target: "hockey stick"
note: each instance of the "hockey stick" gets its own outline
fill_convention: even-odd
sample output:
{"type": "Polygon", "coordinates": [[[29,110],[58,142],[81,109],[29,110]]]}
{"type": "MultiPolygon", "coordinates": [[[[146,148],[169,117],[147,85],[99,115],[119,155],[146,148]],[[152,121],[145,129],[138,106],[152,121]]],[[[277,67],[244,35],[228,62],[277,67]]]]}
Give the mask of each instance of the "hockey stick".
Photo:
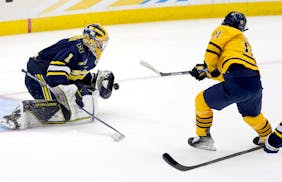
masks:
{"type": "Polygon", "coordinates": [[[125,139],[125,135],[124,135],[116,129],[105,122],[94,115],[94,113],[92,114],[83,108],[81,108],[82,110],[91,116],[93,116],[91,117],[99,121],[108,127],[115,131],[116,131],[116,133],[112,135],[113,139],[118,142],[122,140],[124,137],[125,139]]]}
{"type": "MultiPolygon", "coordinates": [[[[92,114],[86,110],[82,107],[80,107],[82,110],[92,117],[92,120],[96,119],[97,120],[106,126],[110,128],[116,132],[116,133],[112,135],[112,137],[115,141],[119,142],[120,141],[124,138],[125,138],[125,135],[124,135],[116,129],[105,122],[94,115],[94,112],[93,113],[93,114],[92,114]]],[[[52,91],[52,87],[51,87],[47,84],[43,82],[27,71],[23,69],[22,68],[22,72],[23,72],[29,77],[38,82],[41,86],[45,86],[52,91]]]]}
{"type": "Polygon", "coordinates": [[[245,154],[261,149],[264,146],[258,146],[245,150],[235,153],[218,158],[213,160],[201,163],[196,165],[188,166],[183,165],[177,162],[170,154],[166,153],[163,154],[162,157],[168,164],[176,169],[180,170],[181,171],[186,171],[201,167],[205,166],[218,162],[232,158],[245,154]]]}
{"type": "Polygon", "coordinates": [[[172,72],[161,72],[154,67],[150,64],[142,60],[140,62],[141,65],[151,70],[157,74],[161,76],[174,76],[178,75],[191,74],[191,72],[190,71],[186,71],[172,72]]]}

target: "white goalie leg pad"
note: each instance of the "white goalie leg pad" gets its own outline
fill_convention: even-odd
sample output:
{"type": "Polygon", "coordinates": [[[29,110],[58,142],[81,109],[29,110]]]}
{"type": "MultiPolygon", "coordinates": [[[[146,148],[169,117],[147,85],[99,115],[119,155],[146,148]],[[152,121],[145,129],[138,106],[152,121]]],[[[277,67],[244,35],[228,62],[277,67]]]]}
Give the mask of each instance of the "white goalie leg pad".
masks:
{"type": "MultiPolygon", "coordinates": [[[[35,100],[26,100],[21,102],[18,106],[11,114],[4,117],[0,119],[0,125],[6,128],[11,129],[24,129],[37,127],[48,124],[64,124],[66,121],[65,116],[60,106],[57,101],[35,100]]],[[[95,90],[92,95],[86,95],[81,98],[84,104],[84,108],[80,108],[75,101],[75,96],[71,96],[68,91],[64,95],[70,97],[65,97],[70,109],[70,121],[74,121],[85,122],[91,121],[93,119],[92,115],[96,116],[98,113],[98,98],[99,92],[95,90]],[[86,113],[83,109],[85,109],[87,111],[86,113]]]]}
{"type": "Polygon", "coordinates": [[[5,117],[1,119],[1,125],[7,128],[12,129],[24,129],[41,126],[41,124],[37,118],[29,112],[25,112],[23,106],[23,102],[21,102],[17,107],[10,115],[4,116],[5,117]]]}
{"type": "Polygon", "coordinates": [[[56,87],[52,87],[55,88],[56,93],[55,95],[59,94],[60,95],[55,97],[58,99],[59,98],[58,102],[67,107],[70,112],[70,121],[88,121],[92,119],[92,115],[93,113],[95,117],[98,113],[98,99],[99,91],[97,90],[92,93],[92,95],[86,95],[82,96],[82,101],[84,105],[83,109],[82,110],[76,102],[75,92],[76,94],[77,90],[77,89],[76,85],[72,84],[70,85],[60,85],[56,87]],[[83,111],[86,110],[87,112],[83,111]]]}
{"type": "MultiPolygon", "coordinates": [[[[42,124],[35,115],[34,116],[31,112],[27,111],[26,112],[22,110],[21,111],[21,117],[17,120],[19,127],[18,129],[25,129],[38,127],[42,126],[42,124]]],[[[22,103],[21,104],[22,106],[22,103]]]]}
{"type": "Polygon", "coordinates": [[[0,124],[5,127],[11,129],[22,129],[33,128],[41,126],[45,124],[62,124],[66,122],[65,117],[62,111],[60,106],[56,101],[36,100],[23,100],[18,106],[10,115],[4,116],[4,118],[0,119],[0,124]]]}
{"type": "Polygon", "coordinates": [[[77,87],[75,84],[71,84],[69,85],[59,85],[55,87],[52,87],[52,92],[55,96],[58,102],[64,106],[70,111],[71,109],[71,104],[75,102],[76,96],[75,98],[75,93],[76,93],[78,88],[77,87]]]}
{"type": "Polygon", "coordinates": [[[91,94],[93,95],[85,95],[81,98],[84,104],[84,106],[82,110],[75,102],[71,104],[71,121],[89,121],[93,119],[91,115],[92,115],[96,116],[98,113],[98,100],[99,92],[97,91],[95,91],[91,94]],[[87,112],[83,111],[86,110],[87,112]]]}

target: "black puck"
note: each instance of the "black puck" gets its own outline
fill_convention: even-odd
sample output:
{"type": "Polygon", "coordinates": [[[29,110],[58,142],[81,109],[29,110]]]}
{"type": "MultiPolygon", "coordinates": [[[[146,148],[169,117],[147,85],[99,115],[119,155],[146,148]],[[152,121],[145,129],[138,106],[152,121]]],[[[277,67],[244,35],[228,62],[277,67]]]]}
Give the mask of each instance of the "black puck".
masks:
{"type": "Polygon", "coordinates": [[[119,88],[119,84],[118,83],[114,83],[114,86],[113,86],[115,90],[118,90],[119,88]]]}

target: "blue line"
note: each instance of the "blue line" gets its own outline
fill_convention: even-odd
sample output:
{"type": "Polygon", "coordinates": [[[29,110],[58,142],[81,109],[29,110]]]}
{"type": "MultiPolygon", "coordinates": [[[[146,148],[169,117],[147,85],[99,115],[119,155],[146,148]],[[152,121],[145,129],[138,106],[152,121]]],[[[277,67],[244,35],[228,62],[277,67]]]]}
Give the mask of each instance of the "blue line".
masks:
{"type": "Polygon", "coordinates": [[[156,3],[163,3],[169,1],[167,0],[160,0],[156,3]]]}
{"type": "Polygon", "coordinates": [[[150,1],[152,0],[146,0],[141,3],[139,4],[145,4],[150,1]]]}

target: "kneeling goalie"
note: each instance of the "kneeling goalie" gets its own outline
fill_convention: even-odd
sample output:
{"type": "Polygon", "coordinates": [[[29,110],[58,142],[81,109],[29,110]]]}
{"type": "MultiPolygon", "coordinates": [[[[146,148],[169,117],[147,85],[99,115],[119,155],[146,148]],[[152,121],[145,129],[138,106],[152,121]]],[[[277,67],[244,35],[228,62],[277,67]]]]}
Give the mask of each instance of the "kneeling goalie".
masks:
{"type": "Polygon", "coordinates": [[[90,116],[96,116],[98,112],[97,99],[100,96],[105,99],[110,97],[114,83],[114,76],[112,72],[108,71],[97,71],[97,73],[91,73],[90,71],[95,68],[101,55],[107,44],[109,38],[106,30],[100,24],[91,24],[84,27],[82,36],[76,36],[61,40],[39,52],[37,56],[29,58],[25,80],[25,84],[29,92],[35,100],[28,100],[22,101],[14,111],[9,115],[5,116],[0,120],[0,124],[5,127],[11,129],[23,129],[41,126],[43,124],[62,124],[69,121],[88,121],[94,118],[90,116]]]}

